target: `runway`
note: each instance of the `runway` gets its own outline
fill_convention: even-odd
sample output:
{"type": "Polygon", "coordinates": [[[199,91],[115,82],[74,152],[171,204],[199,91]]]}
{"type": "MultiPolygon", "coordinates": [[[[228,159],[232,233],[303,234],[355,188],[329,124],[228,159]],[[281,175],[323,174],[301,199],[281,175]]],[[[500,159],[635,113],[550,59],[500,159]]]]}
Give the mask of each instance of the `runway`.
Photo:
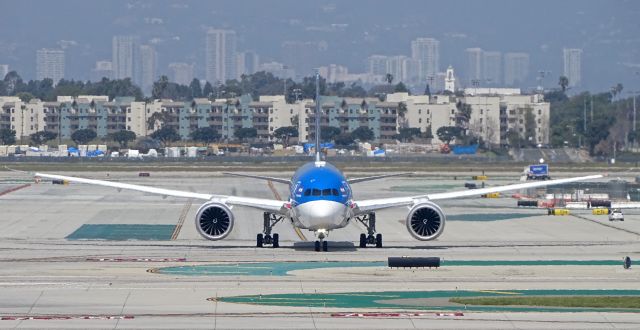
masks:
{"type": "MultiPolygon", "coordinates": [[[[255,238],[262,228],[262,213],[244,208],[235,207],[236,227],[226,240],[212,242],[200,238],[193,223],[200,202],[85,185],[28,184],[30,179],[0,171],[0,328],[122,328],[235,328],[240,329],[271,328],[310,329],[367,328],[371,329],[460,328],[567,329],[640,328],[638,310],[513,310],[481,309],[423,299],[438,292],[564,292],[611,290],[637,295],[640,272],[636,264],[626,271],[621,264],[625,256],[640,260],[640,211],[625,212],[625,221],[613,223],[584,211],[576,216],[548,216],[546,210],[518,208],[511,198],[449,200],[438,203],[448,215],[445,231],[436,241],[422,242],[412,239],[404,224],[407,208],[392,209],[377,213],[378,231],[384,234],[384,248],[356,249],[358,236],[365,229],[356,223],[330,233],[329,253],[313,252],[313,232],[297,232],[287,220],[273,229],[280,234],[281,249],[255,248],[255,238]],[[384,265],[388,256],[436,256],[444,259],[440,269],[389,269],[384,265]],[[401,292],[393,304],[356,304],[341,296],[382,295],[401,292]],[[273,301],[286,297],[285,303],[268,304],[256,303],[255,298],[273,301]],[[416,294],[411,303],[401,302],[405,295],[416,294]]],[[[152,172],[150,178],[138,177],[136,172],[61,172],[65,174],[191,191],[268,198],[288,196],[286,185],[200,172],[152,172]]],[[[353,185],[356,199],[414,195],[432,191],[463,190],[467,174],[430,173],[409,178],[395,178],[353,185]]],[[[489,173],[489,185],[515,182],[517,173],[489,173]]]]}

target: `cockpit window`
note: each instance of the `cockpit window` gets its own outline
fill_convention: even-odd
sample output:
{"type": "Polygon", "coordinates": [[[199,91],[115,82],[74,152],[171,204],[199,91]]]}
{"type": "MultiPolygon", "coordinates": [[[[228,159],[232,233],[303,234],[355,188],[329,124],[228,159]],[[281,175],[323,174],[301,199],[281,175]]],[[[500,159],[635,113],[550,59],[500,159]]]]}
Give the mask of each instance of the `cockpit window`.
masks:
{"type": "Polygon", "coordinates": [[[311,194],[311,189],[306,189],[304,193],[304,196],[310,196],[311,194]]]}
{"type": "Polygon", "coordinates": [[[333,190],[332,188],[332,192],[333,196],[339,196],[339,194],[338,190],[334,188],[333,190]]]}
{"type": "Polygon", "coordinates": [[[324,196],[331,196],[331,189],[323,189],[322,194],[324,196]]]}
{"type": "Polygon", "coordinates": [[[317,189],[313,189],[312,191],[312,195],[315,196],[320,196],[321,194],[321,190],[317,189]]]}

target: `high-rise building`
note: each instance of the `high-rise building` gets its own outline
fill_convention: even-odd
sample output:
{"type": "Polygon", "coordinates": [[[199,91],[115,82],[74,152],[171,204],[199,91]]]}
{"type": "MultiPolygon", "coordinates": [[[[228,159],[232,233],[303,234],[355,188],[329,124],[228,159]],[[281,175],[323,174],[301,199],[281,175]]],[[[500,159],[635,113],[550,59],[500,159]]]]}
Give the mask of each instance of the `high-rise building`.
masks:
{"type": "Polygon", "coordinates": [[[483,50],[480,48],[467,48],[465,51],[467,55],[467,79],[470,84],[478,84],[482,81],[483,77],[482,73],[483,61],[483,50]]]}
{"type": "Polygon", "coordinates": [[[374,75],[385,75],[387,72],[388,57],[381,55],[372,55],[367,58],[367,73],[374,75]]]}
{"type": "Polygon", "coordinates": [[[189,85],[194,77],[194,66],[190,64],[184,63],[169,63],[169,69],[171,73],[171,77],[173,82],[183,85],[189,85]]]}
{"type": "Polygon", "coordinates": [[[248,75],[253,74],[258,71],[259,61],[259,56],[253,51],[244,51],[246,52],[241,52],[237,54],[237,79],[240,79],[242,75],[248,75]]]}
{"type": "Polygon", "coordinates": [[[580,86],[581,80],[581,59],[582,49],[568,48],[563,49],[564,76],[568,78],[569,82],[569,87],[580,86]]]}
{"type": "Polygon", "coordinates": [[[153,46],[149,45],[141,45],[139,51],[140,49],[140,80],[139,84],[142,90],[146,94],[150,94],[153,86],[154,81],[156,80],[157,64],[157,54],[153,46]]]}
{"type": "Polygon", "coordinates": [[[286,41],[281,44],[284,65],[295,70],[301,77],[313,75],[313,70],[325,64],[326,64],[325,55],[328,49],[328,44],[324,41],[314,42],[316,41],[286,41]]]}
{"type": "Polygon", "coordinates": [[[525,53],[506,53],[504,57],[504,81],[507,86],[516,86],[520,85],[526,81],[528,77],[529,73],[529,65],[530,61],[529,54],[525,53]]]}
{"type": "Polygon", "coordinates": [[[63,50],[53,49],[41,49],[37,51],[36,68],[36,78],[39,80],[46,78],[52,79],[54,84],[58,83],[60,79],[64,78],[65,66],[65,54],[63,50]]]}
{"type": "Polygon", "coordinates": [[[402,81],[406,82],[405,72],[404,68],[405,62],[408,58],[402,55],[392,56],[388,57],[387,66],[387,72],[393,76],[393,83],[403,82],[402,81]]]}
{"type": "Polygon", "coordinates": [[[0,64],[0,80],[4,79],[4,77],[8,74],[9,70],[9,65],[7,64],[0,64]]]}
{"type": "Polygon", "coordinates": [[[132,80],[137,81],[136,76],[138,52],[137,42],[137,38],[133,36],[114,36],[112,40],[112,56],[113,78],[118,79],[131,78],[132,80]]]}
{"type": "Polygon", "coordinates": [[[205,68],[206,80],[212,83],[219,82],[224,83],[228,80],[237,78],[236,71],[236,66],[237,62],[236,53],[236,33],[232,30],[209,29],[206,34],[205,57],[205,68]]]}
{"type": "Polygon", "coordinates": [[[433,38],[417,38],[411,42],[412,59],[419,61],[421,67],[417,78],[421,81],[425,81],[428,76],[435,76],[438,71],[439,73],[439,41],[433,38]]]}
{"type": "Polygon", "coordinates": [[[98,81],[104,78],[112,79],[113,77],[113,71],[112,62],[103,60],[104,61],[97,61],[94,68],[92,69],[91,74],[91,80],[94,81],[98,81]]]}
{"type": "Polygon", "coordinates": [[[483,79],[485,83],[495,85],[500,85],[502,82],[501,67],[502,69],[502,56],[501,52],[493,51],[483,51],[483,79]]]}

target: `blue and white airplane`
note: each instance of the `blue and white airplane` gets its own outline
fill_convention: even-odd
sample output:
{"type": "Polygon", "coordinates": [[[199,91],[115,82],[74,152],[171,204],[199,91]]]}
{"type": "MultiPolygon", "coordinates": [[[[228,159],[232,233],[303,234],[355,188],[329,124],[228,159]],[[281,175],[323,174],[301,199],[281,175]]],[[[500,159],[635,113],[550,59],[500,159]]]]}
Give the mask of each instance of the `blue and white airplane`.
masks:
{"type": "MultiPolygon", "coordinates": [[[[476,196],[484,194],[531,188],[601,178],[603,175],[596,175],[510,185],[469,190],[404,197],[361,200],[355,199],[350,184],[400,175],[396,174],[347,179],[341,171],[332,165],[322,160],[321,153],[318,149],[315,154],[315,161],[303,165],[295,172],[290,180],[278,178],[244,174],[225,173],[227,174],[288,184],[290,193],[289,198],[285,201],[269,199],[207,194],[166,189],[122,183],[42,173],[35,173],[36,177],[64,180],[73,182],[140,191],[154,194],[203,200],[205,201],[196,213],[195,224],[198,231],[204,238],[211,240],[221,240],[228,236],[234,226],[235,219],[231,207],[238,206],[249,207],[263,211],[264,225],[262,233],[257,234],[256,243],[258,247],[268,246],[279,247],[279,237],[277,233],[272,233],[273,226],[284,219],[289,219],[294,226],[300,229],[307,229],[314,232],[316,237],[315,251],[327,251],[327,237],[330,231],[343,228],[353,221],[360,221],[368,231],[360,235],[359,247],[364,248],[368,245],[382,246],[382,234],[377,232],[375,211],[395,207],[407,207],[406,228],[415,239],[424,241],[433,240],[442,234],[446,220],[445,212],[433,201],[476,196]]],[[[316,101],[315,135],[315,146],[320,146],[320,102],[316,101]]],[[[316,100],[319,100],[318,85],[319,75],[316,75],[316,100]]]]}

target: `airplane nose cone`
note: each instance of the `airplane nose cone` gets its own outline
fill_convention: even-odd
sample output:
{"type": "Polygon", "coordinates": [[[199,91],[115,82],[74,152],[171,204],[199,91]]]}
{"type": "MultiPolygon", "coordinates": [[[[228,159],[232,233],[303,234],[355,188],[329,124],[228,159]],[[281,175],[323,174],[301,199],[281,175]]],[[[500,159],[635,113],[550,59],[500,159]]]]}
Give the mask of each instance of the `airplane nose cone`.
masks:
{"type": "Polygon", "coordinates": [[[329,201],[324,201],[313,201],[302,204],[297,207],[299,220],[310,229],[331,229],[343,222],[346,209],[346,205],[337,202],[329,201]]]}

